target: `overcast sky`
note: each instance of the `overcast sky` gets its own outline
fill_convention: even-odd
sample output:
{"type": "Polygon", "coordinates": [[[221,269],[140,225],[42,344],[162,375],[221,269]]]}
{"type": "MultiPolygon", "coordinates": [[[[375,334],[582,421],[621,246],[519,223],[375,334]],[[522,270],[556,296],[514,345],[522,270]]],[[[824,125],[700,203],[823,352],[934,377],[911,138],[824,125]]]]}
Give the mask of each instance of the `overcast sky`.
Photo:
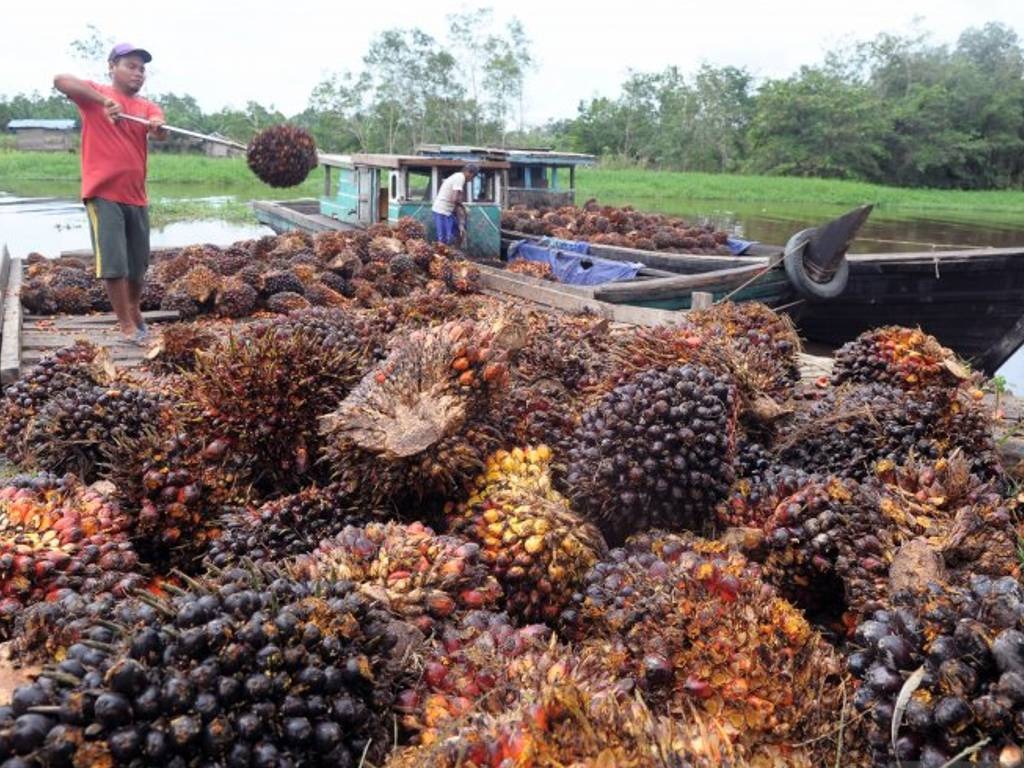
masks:
{"type": "Polygon", "coordinates": [[[406,2],[311,2],[304,0],[225,2],[190,0],[130,3],[84,3],[79,0],[22,2],[3,13],[0,53],[0,94],[49,89],[55,72],[82,70],[69,53],[69,42],[83,36],[91,23],[105,35],[146,47],[154,56],[146,92],[191,93],[207,111],[255,100],[290,114],[303,110],[314,85],[332,72],[358,68],[370,38],[391,27],[417,27],[440,39],[446,38],[446,13],[489,5],[500,22],[517,15],[532,42],[537,67],[526,83],[527,122],[574,115],[578,101],[597,95],[615,95],[629,70],[656,71],[673,64],[690,73],[702,63],[745,66],[759,78],[787,76],[804,64],[820,62],[825,51],[884,32],[906,33],[915,22],[937,42],[954,43],[961,30],[993,20],[1007,24],[1024,38],[1024,2],[1020,0],[793,0],[677,2],[646,0],[571,2],[555,0],[518,0],[514,3],[468,3],[445,0],[406,2]]]}

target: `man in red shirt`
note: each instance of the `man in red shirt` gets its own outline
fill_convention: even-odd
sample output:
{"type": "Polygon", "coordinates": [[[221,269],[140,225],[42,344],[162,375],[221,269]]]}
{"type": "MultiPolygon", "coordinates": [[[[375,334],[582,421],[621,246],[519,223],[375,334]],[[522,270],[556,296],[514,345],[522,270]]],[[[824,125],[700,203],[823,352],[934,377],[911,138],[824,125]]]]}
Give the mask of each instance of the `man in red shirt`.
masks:
{"type": "Polygon", "coordinates": [[[64,74],[54,77],[54,86],[76,103],[82,116],[82,199],[86,206],[92,237],[97,277],[104,279],[109,298],[125,339],[143,344],[148,330],[141,315],[140,301],[150,256],[148,206],[146,187],[148,136],[164,139],[164,113],[157,105],[137,95],[145,80],[145,66],[153,59],[147,51],[127,43],[120,43],[111,50],[108,60],[111,85],[101,84],[64,74]],[[121,114],[148,119],[148,126],[119,118],[121,114]]]}

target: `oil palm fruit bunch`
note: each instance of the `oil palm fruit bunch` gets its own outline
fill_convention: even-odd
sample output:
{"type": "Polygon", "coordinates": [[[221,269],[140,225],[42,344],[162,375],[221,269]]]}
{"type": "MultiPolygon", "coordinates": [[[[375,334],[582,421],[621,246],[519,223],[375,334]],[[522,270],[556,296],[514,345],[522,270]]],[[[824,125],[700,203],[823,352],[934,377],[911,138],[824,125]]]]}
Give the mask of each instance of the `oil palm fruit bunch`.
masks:
{"type": "Polygon", "coordinates": [[[37,365],[29,369],[16,381],[4,389],[3,396],[0,402],[0,445],[4,454],[13,461],[19,461],[23,455],[23,441],[25,432],[31,420],[40,409],[53,398],[75,385],[94,382],[99,370],[93,365],[99,354],[99,348],[85,341],[79,341],[72,345],[58,350],[43,357],[37,365]]]}
{"type": "Polygon", "coordinates": [[[774,446],[782,461],[811,472],[839,474],[861,480],[870,476],[877,462],[887,459],[897,464],[903,463],[911,454],[930,459],[937,459],[961,448],[981,467],[993,471],[992,441],[985,416],[976,405],[962,399],[963,394],[955,390],[934,389],[915,394],[888,384],[848,384],[796,401],[797,410],[782,421],[774,446]]]}
{"type": "Polygon", "coordinates": [[[518,259],[507,265],[506,270],[512,273],[525,275],[539,279],[558,282],[553,273],[550,264],[546,262],[531,261],[526,259],[518,259]]]}
{"type": "Polygon", "coordinates": [[[752,302],[740,303],[725,302],[709,308],[691,313],[688,319],[699,330],[702,337],[723,342],[726,353],[724,359],[744,398],[750,401],[749,408],[757,408],[757,398],[767,397],[779,403],[788,399],[800,377],[799,364],[800,340],[795,328],[789,318],[775,312],[763,304],[752,302]]]}
{"type": "Polygon", "coordinates": [[[174,311],[178,312],[181,319],[188,319],[196,317],[202,312],[203,308],[183,290],[181,286],[173,285],[168,287],[160,303],[160,309],[166,311],[174,311]]]}
{"type": "Polygon", "coordinates": [[[476,479],[476,490],[465,503],[448,505],[446,516],[450,531],[465,536],[480,546],[482,560],[497,578],[505,594],[505,611],[526,622],[555,620],[589,569],[607,550],[599,529],[574,514],[566,499],[551,488],[550,450],[542,445],[535,448],[502,450],[489,457],[484,473],[476,479]]]}
{"type": "Polygon", "coordinates": [[[562,616],[562,635],[579,643],[582,650],[604,660],[604,670],[628,689],[637,689],[654,712],[677,712],[689,709],[722,719],[740,732],[741,743],[786,745],[834,731],[842,700],[841,668],[831,649],[811,627],[801,613],[758,577],[757,570],[740,555],[713,552],[721,545],[687,545],[676,536],[661,544],[647,539],[613,551],[590,571],[582,588],[562,616]],[[804,696],[799,692],[814,690],[817,696],[804,696]]]}
{"type": "Polygon", "coordinates": [[[50,315],[55,314],[60,310],[52,290],[41,278],[27,278],[20,289],[19,298],[23,307],[29,314],[38,315],[50,315]]]}
{"type": "MultiPolygon", "coordinates": [[[[140,298],[140,309],[144,312],[159,310],[167,288],[161,283],[149,280],[144,285],[140,298]]],[[[92,310],[106,312],[111,311],[109,300],[106,295],[105,286],[97,286],[102,292],[92,288],[92,310]]]]}
{"type": "Polygon", "coordinates": [[[761,528],[782,501],[812,481],[812,477],[802,470],[780,463],[762,444],[741,439],[736,460],[736,478],[727,496],[716,508],[716,515],[720,524],[726,527],[748,527],[761,528]]]}
{"type": "Polygon", "coordinates": [[[362,760],[379,762],[389,750],[391,726],[387,713],[393,699],[392,652],[398,646],[400,626],[343,583],[316,585],[242,571],[225,575],[223,583],[192,583],[162,599],[138,597],[155,608],[132,621],[107,624],[109,641],[83,641],[67,652],[80,668],[42,672],[34,684],[16,690],[0,743],[0,761],[17,757],[26,765],[137,765],[206,766],[266,765],[355,766],[362,760]]]}
{"type": "Polygon", "coordinates": [[[308,309],[312,307],[311,302],[303,295],[299,293],[288,291],[272,294],[266,301],[266,307],[269,311],[284,314],[308,309]]]}
{"type": "Polygon", "coordinates": [[[415,743],[433,744],[462,716],[474,711],[499,713],[521,693],[522,672],[551,645],[552,631],[544,625],[515,626],[506,614],[482,610],[474,610],[439,625],[436,632],[419,648],[420,675],[397,695],[395,706],[401,725],[415,743]]]}
{"type": "Polygon", "coordinates": [[[334,536],[350,525],[360,525],[383,516],[382,512],[376,514],[362,507],[354,507],[350,498],[335,483],[323,487],[311,486],[291,495],[268,501],[258,506],[224,513],[218,523],[220,534],[209,543],[205,559],[212,566],[222,568],[247,560],[258,562],[276,562],[312,552],[320,542],[334,536]]]}
{"type": "Polygon", "coordinates": [[[427,230],[421,221],[409,216],[405,216],[400,218],[393,227],[393,235],[404,243],[410,240],[416,240],[425,241],[427,236],[427,230]]]}
{"type": "Polygon", "coordinates": [[[279,493],[298,486],[308,477],[319,454],[318,419],[341,401],[360,373],[361,353],[345,344],[327,345],[315,334],[270,325],[232,336],[209,352],[198,355],[195,369],[187,374],[182,384],[182,394],[204,414],[199,426],[201,439],[209,445],[219,441],[226,443],[232,458],[242,458],[250,481],[266,491],[279,493]]]}
{"type": "Polygon", "coordinates": [[[614,766],[622,768],[715,768],[722,766],[745,768],[753,765],[807,768],[817,765],[813,750],[802,747],[773,751],[769,748],[746,750],[734,743],[736,729],[720,720],[688,713],[686,717],[655,715],[643,702],[615,686],[590,664],[560,647],[560,653],[545,665],[544,660],[553,656],[552,651],[528,656],[536,672],[519,681],[513,701],[501,712],[473,711],[456,719],[435,741],[392,753],[385,768],[409,768],[426,765],[442,768],[500,768],[504,766],[598,768],[614,766]]]}
{"type": "Polygon", "coordinates": [[[107,592],[122,594],[141,585],[139,560],[128,538],[129,520],[112,499],[97,490],[83,486],[70,476],[62,479],[44,474],[32,477],[16,477],[0,489],[0,632],[8,633],[14,620],[28,605],[58,598],[70,591],[90,595],[107,592]]]}
{"type": "Polygon", "coordinates": [[[73,473],[89,483],[106,475],[108,466],[127,463],[134,458],[124,450],[125,443],[160,418],[160,414],[168,405],[163,397],[143,389],[116,382],[104,385],[85,383],[68,388],[48,401],[32,419],[25,433],[25,463],[39,470],[73,473]]]}
{"type": "Polygon", "coordinates": [[[258,293],[256,289],[238,277],[231,276],[225,279],[218,292],[214,308],[214,313],[221,317],[232,318],[246,317],[254,312],[257,306],[258,298],[258,293]]]}
{"type": "Polygon", "coordinates": [[[550,380],[542,379],[533,384],[513,382],[507,395],[492,415],[492,420],[501,434],[505,435],[507,443],[532,444],[542,444],[551,446],[557,472],[564,473],[564,464],[572,437],[579,423],[579,414],[575,404],[578,399],[568,395],[560,385],[550,380]]]}
{"type": "Polygon", "coordinates": [[[117,486],[124,507],[134,510],[132,535],[138,549],[148,562],[189,567],[216,532],[216,523],[223,507],[245,504],[248,500],[240,459],[234,456],[226,440],[215,440],[204,444],[197,437],[201,420],[195,413],[183,417],[180,413],[166,414],[160,423],[142,431],[128,446],[137,461],[127,463],[111,473],[110,479],[117,486]]]}
{"type": "Polygon", "coordinates": [[[877,503],[887,522],[896,528],[904,540],[921,536],[941,557],[951,579],[961,582],[975,574],[994,576],[1020,576],[1020,563],[1017,552],[1016,500],[1005,498],[995,490],[992,482],[984,482],[971,471],[970,462],[959,453],[934,461],[912,460],[900,466],[881,461],[876,467],[877,503]]]}
{"type": "Polygon", "coordinates": [[[315,255],[325,263],[329,261],[351,247],[352,232],[344,230],[331,230],[317,233],[313,236],[313,246],[315,255]]]}
{"type": "Polygon", "coordinates": [[[309,555],[296,558],[292,568],[297,577],[314,580],[346,580],[355,583],[359,590],[425,632],[431,631],[437,621],[448,619],[454,612],[496,607],[502,596],[501,588],[482,560],[479,545],[455,535],[438,535],[430,528],[418,522],[410,524],[390,523],[370,523],[365,526],[349,526],[332,538],[326,539],[309,555]]]}
{"type": "Polygon", "coordinates": [[[291,313],[285,318],[278,319],[265,326],[259,327],[268,329],[276,334],[300,334],[314,340],[319,344],[329,348],[350,349],[357,352],[363,361],[368,362],[373,348],[380,343],[371,324],[355,314],[338,308],[312,308],[307,310],[291,313]]]}
{"type": "Polygon", "coordinates": [[[778,587],[784,596],[805,610],[811,619],[829,628],[836,623],[839,636],[845,635],[862,616],[880,606],[887,595],[890,565],[902,539],[873,499],[857,483],[832,478],[825,480],[812,480],[781,501],[764,524],[766,554],[763,565],[764,578],[778,587]]]}
{"type": "Polygon", "coordinates": [[[303,295],[305,288],[302,282],[292,269],[270,271],[263,273],[261,295],[266,298],[278,293],[289,292],[303,295]]]}
{"type": "Polygon", "coordinates": [[[347,306],[348,302],[346,298],[340,292],[328,287],[321,282],[317,281],[306,286],[304,298],[314,307],[342,307],[347,306]]]}
{"type": "Polygon", "coordinates": [[[337,408],[322,420],[325,455],[335,478],[374,507],[408,498],[419,500],[435,495],[446,498],[464,488],[483,468],[486,456],[497,447],[499,436],[485,422],[485,417],[505,388],[509,357],[522,346],[521,332],[514,316],[501,316],[488,322],[455,321],[433,328],[414,331],[397,344],[384,361],[368,372],[337,408]]]}
{"type": "Polygon", "coordinates": [[[312,169],[316,167],[318,161],[315,141],[309,132],[297,126],[286,124],[282,124],[265,129],[254,136],[247,148],[247,162],[250,169],[264,182],[273,187],[293,187],[304,181],[312,169]]]}
{"type": "Polygon", "coordinates": [[[206,311],[211,307],[222,284],[223,278],[205,263],[201,263],[194,266],[183,276],[169,286],[169,290],[176,290],[182,292],[194,301],[202,310],[206,311]]]}
{"type": "Polygon", "coordinates": [[[209,329],[194,323],[173,323],[162,328],[156,346],[147,353],[146,366],[157,373],[172,373],[184,370],[190,370],[195,366],[196,353],[210,349],[216,342],[216,336],[209,329]]]}
{"type": "Polygon", "coordinates": [[[725,496],[734,478],[736,403],[732,382],[704,367],[688,365],[648,371],[611,391],[584,414],[571,442],[566,483],[576,508],[596,523],[611,543],[621,542],[629,533],[649,527],[703,529],[712,518],[715,505],[725,496]]]}
{"type": "Polygon", "coordinates": [[[969,377],[968,369],[958,361],[952,351],[940,345],[936,338],[919,329],[896,326],[886,326],[867,331],[841,347],[835,354],[832,381],[836,384],[848,381],[863,383],[880,382],[912,390],[918,390],[933,386],[954,387],[969,377]]]}
{"type": "Polygon", "coordinates": [[[861,683],[853,699],[857,709],[867,714],[875,765],[889,765],[896,758],[932,768],[944,765],[965,748],[987,739],[978,761],[995,765],[1019,765],[1024,735],[1024,593],[1016,579],[978,576],[964,589],[932,583],[921,591],[894,593],[891,605],[874,613],[857,627],[853,641],[860,649],[848,656],[848,668],[861,683]],[[901,693],[910,700],[896,710],[901,693]]]}
{"type": "Polygon", "coordinates": [[[612,348],[607,321],[586,317],[555,316],[538,312],[528,316],[527,343],[517,359],[513,374],[515,382],[532,386],[543,380],[554,380],[565,389],[564,397],[571,397],[591,390],[607,378],[611,370],[608,354],[612,348]]]}
{"type": "Polygon", "coordinates": [[[89,289],[75,286],[52,287],[53,297],[59,312],[70,314],[85,314],[93,311],[93,297],[89,289]]]}

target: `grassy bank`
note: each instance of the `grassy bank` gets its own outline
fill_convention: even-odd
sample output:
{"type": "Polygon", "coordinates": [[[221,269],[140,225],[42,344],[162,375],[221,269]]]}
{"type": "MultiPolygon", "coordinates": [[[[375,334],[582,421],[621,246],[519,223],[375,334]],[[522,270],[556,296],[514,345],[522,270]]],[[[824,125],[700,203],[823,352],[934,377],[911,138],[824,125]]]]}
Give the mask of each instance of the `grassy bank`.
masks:
{"type": "Polygon", "coordinates": [[[971,191],[898,188],[859,182],[823,179],[709,174],[635,170],[608,170],[592,168],[579,170],[577,184],[580,200],[589,197],[638,200],[637,205],[648,199],[679,198],[754,203],[783,203],[851,205],[873,202],[882,210],[907,209],[918,211],[935,211],[944,210],[1018,213],[1024,206],[1024,191],[971,191]]]}
{"type": "MultiPolygon", "coordinates": [[[[890,217],[993,218],[1017,216],[1024,207],[1024,191],[974,191],[911,189],[836,180],[589,168],[578,171],[579,200],[594,197],[613,204],[632,204],[641,209],[671,211],[675,200],[717,201],[736,207],[772,206],[775,210],[789,206],[850,206],[873,201],[878,207],[875,214],[890,217]]],[[[320,195],[324,172],[318,169],[301,185],[284,191],[261,184],[249,171],[243,158],[209,158],[205,156],[154,154],[150,158],[149,179],[155,217],[178,220],[188,217],[246,220],[249,215],[242,201],[269,197],[283,199],[320,195]]],[[[0,149],[0,189],[31,190],[51,189],[55,184],[68,189],[79,177],[79,156],[65,153],[31,153],[0,149]]]]}

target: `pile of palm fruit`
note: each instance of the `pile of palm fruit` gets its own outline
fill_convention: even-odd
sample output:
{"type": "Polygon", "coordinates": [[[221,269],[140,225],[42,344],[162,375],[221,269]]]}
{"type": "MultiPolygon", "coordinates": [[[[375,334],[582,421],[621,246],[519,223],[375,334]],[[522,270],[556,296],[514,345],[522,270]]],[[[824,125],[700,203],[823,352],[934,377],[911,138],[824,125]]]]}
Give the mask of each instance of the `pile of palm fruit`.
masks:
{"type": "Polygon", "coordinates": [[[596,244],[666,252],[728,255],[732,253],[727,246],[728,233],[708,225],[693,225],[679,218],[663,214],[642,213],[629,206],[621,207],[600,206],[592,199],[582,207],[568,206],[553,208],[544,207],[535,209],[516,204],[501,214],[501,229],[523,234],[547,236],[567,240],[586,241],[596,244]]]}
{"type": "MultiPolygon", "coordinates": [[[[0,766],[480,766],[887,766],[899,760],[938,768],[958,755],[969,764],[1024,766],[1024,612],[1017,499],[1000,466],[980,378],[918,329],[882,328],[865,334],[838,351],[832,379],[800,381],[798,337],[789,322],[760,305],[722,305],[687,314],[677,326],[632,329],[589,316],[554,315],[475,292],[468,264],[426,242],[409,222],[370,234],[285,235],[231,249],[187,248],[155,267],[170,303],[231,317],[181,321],[164,329],[158,354],[139,369],[117,369],[103,351],[83,342],[43,359],[0,398],[0,448],[21,474],[0,484],[0,637],[17,675],[33,671],[0,707],[0,766]]],[[[74,285],[60,262],[36,269],[37,287],[74,285]]]]}
{"type": "MultiPolygon", "coordinates": [[[[243,318],[259,311],[283,313],[310,307],[374,307],[394,297],[404,297],[420,290],[470,292],[476,289],[477,270],[458,253],[443,245],[426,242],[423,225],[406,218],[393,228],[381,223],[363,231],[331,231],[312,236],[299,232],[238,242],[223,248],[208,244],[156,252],[142,299],[142,310],[176,310],[184,319],[204,314],[222,318],[243,318]]],[[[52,260],[33,253],[28,259],[20,298],[26,310],[32,314],[79,313],[111,310],[102,282],[94,279],[89,265],[70,256],[52,260]]]]}

